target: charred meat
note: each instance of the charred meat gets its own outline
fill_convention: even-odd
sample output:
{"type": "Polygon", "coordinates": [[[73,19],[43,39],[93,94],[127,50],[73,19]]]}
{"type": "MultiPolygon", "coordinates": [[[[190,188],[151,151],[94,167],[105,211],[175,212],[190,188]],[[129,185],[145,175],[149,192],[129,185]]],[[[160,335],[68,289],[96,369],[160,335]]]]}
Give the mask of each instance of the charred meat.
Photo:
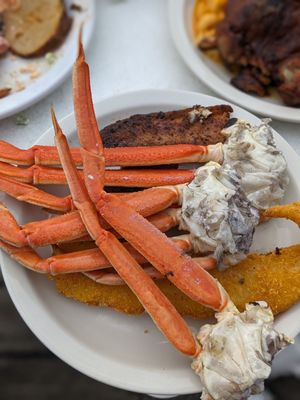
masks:
{"type": "Polygon", "coordinates": [[[277,87],[281,96],[286,104],[292,106],[300,106],[300,0],[229,0],[225,8],[225,19],[217,25],[217,45],[222,58],[229,67],[239,66],[239,74],[231,81],[235,86],[244,91],[262,96],[266,94],[266,87],[271,84],[277,87]]]}
{"type": "Polygon", "coordinates": [[[134,115],[128,118],[116,122],[108,126],[101,130],[101,135],[105,147],[110,147],[155,146],[177,144],[191,144],[206,145],[224,142],[225,138],[221,132],[224,127],[227,123],[233,110],[229,105],[218,105],[209,107],[195,106],[191,108],[168,112],[162,112],[134,115]]]}

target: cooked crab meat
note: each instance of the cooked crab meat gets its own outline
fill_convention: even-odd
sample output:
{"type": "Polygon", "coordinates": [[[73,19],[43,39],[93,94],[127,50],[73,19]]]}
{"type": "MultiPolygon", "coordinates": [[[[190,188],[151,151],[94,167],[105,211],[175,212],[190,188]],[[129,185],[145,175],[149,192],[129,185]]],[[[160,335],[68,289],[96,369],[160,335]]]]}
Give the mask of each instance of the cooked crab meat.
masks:
{"type": "Polygon", "coordinates": [[[241,179],[241,186],[251,204],[259,209],[265,209],[279,202],[283,197],[289,181],[287,170],[287,164],[283,155],[277,148],[273,136],[272,129],[268,124],[270,120],[265,119],[259,126],[254,126],[245,121],[239,120],[233,125],[221,131],[228,138],[223,146],[224,156],[224,164],[229,164],[236,172],[241,179]]]}
{"type": "Polygon", "coordinates": [[[189,230],[193,238],[194,249],[202,253],[213,252],[217,260],[221,261],[220,266],[235,264],[249,251],[255,227],[259,221],[259,210],[267,208],[281,200],[288,184],[287,166],[284,156],[276,147],[271,129],[266,119],[260,126],[252,126],[243,120],[237,120],[234,124],[222,131],[228,137],[223,146],[224,160],[223,165],[211,162],[200,168],[196,171],[194,180],[189,184],[183,186],[182,197],[181,228],[189,230]]]}
{"type": "Polygon", "coordinates": [[[183,187],[182,196],[181,228],[186,229],[190,232],[193,239],[194,248],[199,252],[203,253],[208,252],[213,252],[216,258],[221,261],[226,257],[226,263],[235,263],[241,259],[249,250],[251,245],[255,227],[259,221],[259,213],[257,209],[253,207],[241,189],[241,181],[232,168],[227,165],[222,166],[214,162],[210,162],[197,170],[194,180],[189,184],[183,187]]]}
{"type": "Polygon", "coordinates": [[[293,342],[290,338],[277,332],[273,326],[274,319],[271,309],[264,303],[254,303],[246,305],[246,310],[240,314],[231,302],[226,311],[216,314],[217,323],[213,325],[206,324],[201,328],[197,337],[203,349],[193,362],[192,367],[199,376],[203,385],[202,400],[239,400],[246,399],[251,395],[263,392],[264,388],[264,380],[268,378],[271,372],[271,364],[276,353],[293,342]]]}

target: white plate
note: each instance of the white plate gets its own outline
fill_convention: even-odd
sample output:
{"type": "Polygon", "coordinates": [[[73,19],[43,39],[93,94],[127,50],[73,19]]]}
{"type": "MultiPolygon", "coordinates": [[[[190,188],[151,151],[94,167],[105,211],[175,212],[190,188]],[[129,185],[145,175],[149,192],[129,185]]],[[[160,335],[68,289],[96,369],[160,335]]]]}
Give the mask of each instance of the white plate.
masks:
{"type": "MultiPolygon", "coordinates": [[[[88,306],[65,298],[57,293],[52,282],[45,277],[27,270],[3,253],[0,260],[3,270],[3,275],[10,295],[23,319],[40,340],[56,355],[75,368],[89,376],[108,384],[132,391],[157,394],[186,394],[199,392],[199,381],[190,368],[190,360],[173,349],[146,315],[134,317],[121,314],[112,310],[88,306]]],[[[136,113],[173,110],[197,104],[208,105],[225,103],[219,99],[195,93],[176,91],[145,90],[117,96],[95,103],[96,114],[102,126],[136,113]]],[[[272,221],[267,225],[257,229],[255,247],[266,251],[276,247],[300,242],[300,233],[294,224],[284,221],[272,221]]],[[[296,175],[300,165],[300,161],[294,150],[275,132],[277,144],[287,158],[291,181],[285,200],[288,201],[300,199],[300,185],[296,175]]],[[[44,212],[36,207],[15,201],[4,195],[4,201],[20,223],[45,216],[44,212]]],[[[300,330],[300,303],[275,320],[277,328],[292,336],[296,335],[300,330]]],[[[77,143],[75,123],[73,113],[62,120],[61,124],[73,147],[77,143]]],[[[257,125],[261,120],[236,106],[234,115],[247,120],[257,125]]],[[[38,144],[53,145],[53,132],[50,128],[38,141],[38,144]]],[[[188,319],[190,325],[195,333],[199,328],[200,322],[188,319]]]]}
{"type": "Polygon", "coordinates": [[[47,95],[59,86],[71,72],[77,51],[77,45],[79,28],[83,22],[84,24],[83,42],[86,49],[92,34],[95,18],[95,0],[81,0],[82,12],[70,11],[70,5],[75,2],[71,0],[65,0],[68,13],[73,19],[72,27],[65,40],[61,46],[53,52],[56,56],[56,60],[53,64],[49,65],[44,57],[37,57],[30,59],[26,59],[14,56],[9,53],[0,60],[0,87],[13,87],[13,92],[6,97],[0,99],[0,119],[10,116],[28,107],[47,95]],[[22,73],[19,68],[29,67],[40,72],[40,75],[35,79],[30,79],[30,74],[22,73]],[[18,81],[25,84],[25,89],[21,91],[15,91],[18,81]]]}
{"type": "Polygon", "coordinates": [[[286,121],[295,122],[300,122],[300,108],[296,108],[285,106],[279,96],[275,93],[268,97],[263,98],[247,94],[239,90],[230,84],[231,74],[222,64],[216,63],[211,60],[201,51],[195,45],[192,38],[192,11],[195,0],[169,0],[169,20],[174,43],[183,59],[188,66],[201,81],[210,88],[221,96],[236,104],[259,114],[286,121]]]}

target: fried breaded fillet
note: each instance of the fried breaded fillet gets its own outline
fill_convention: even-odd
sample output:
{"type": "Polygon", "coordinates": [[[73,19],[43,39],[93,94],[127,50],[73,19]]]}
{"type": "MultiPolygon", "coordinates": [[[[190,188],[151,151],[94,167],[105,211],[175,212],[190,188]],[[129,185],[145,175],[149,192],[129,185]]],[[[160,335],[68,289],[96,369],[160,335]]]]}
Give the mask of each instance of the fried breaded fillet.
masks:
{"type": "Polygon", "coordinates": [[[295,202],[291,203],[282,205],[276,205],[265,210],[263,212],[261,215],[262,221],[271,218],[284,218],[290,220],[294,222],[300,227],[300,202],[295,202]]]}
{"type": "Polygon", "coordinates": [[[209,107],[195,106],[191,108],[168,112],[160,112],[134,115],[111,124],[101,130],[101,136],[105,147],[118,147],[122,146],[126,147],[135,146],[154,146],[178,144],[191,144],[206,145],[224,142],[225,138],[221,132],[228,121],[233,110],[229,105],[218,105],[209,107]]]}
{"type": "MultiPolygon", "coordinates": [[[[265,255],[252,254],[237,265],[222,272],[212,271],[213,276],[217,278],[228,292],[231,298],[240,310],[244,309],[245,304],[254,301],[264,300],[269,304],[275,314],[285,311],[300,299],[300,245],[290,246],[265,255]]],[[[130,314],[141,314],[144,310],[137,298],[127,286],[109,286],[96,283],[83,275],[78,273],[72,274],[60,275],[53,277],[58,291],[67,297],[92,305],[111,307],[119,311],[130,314]]],[[[198,304],[191,300],[165,279],[156,283],[182,315],[188,315],[200,319],[207,318],[213,316],[214,312],[198,304]]]]}

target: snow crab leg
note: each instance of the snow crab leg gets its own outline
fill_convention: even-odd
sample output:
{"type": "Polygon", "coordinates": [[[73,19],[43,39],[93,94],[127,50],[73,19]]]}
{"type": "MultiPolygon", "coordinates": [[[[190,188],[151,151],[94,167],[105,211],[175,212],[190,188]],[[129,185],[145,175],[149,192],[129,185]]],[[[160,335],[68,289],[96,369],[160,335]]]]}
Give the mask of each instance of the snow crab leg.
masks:
{"type": "Polygon", "coordinates": [[[176,245],[133,209],[115,196],[103,191],[105,164],[102,142],[100,138],[93,106],[89,81],[89,69],[85,61],[83,48],[80,42],[78,55],[73,72],[73,98],[78,134],[82,150],[82,155],[85,184],[90,198],[103,218],[160,272],[165,275],[181,290],[191,298],[200,303],[220,311],[228,304],[228,297],[223,288],[203,269],[190,258],[182,253],[176,245]]]}
{"type": "MultiPolygon", "coordinates": [[[[130,147],[104,148],[104,154],[106,161],[106,166],[124,166],[128,167],[161,165],[183,163],[201,163],[211,161],[221,162],[223,158],[222,147],[222,143],[205,146],[184,144],[180,145],[151,146],[139,147],[130,147]]],[[[25,150],[20,149],[4,141],[0,141],[0,161],[17,165],[29,166],[33,165],[54,166],[61,165],[56,147],[51,146],[42,146],[36,145],[29,149],[25,150]]],[[[71,149],[73,160],[77,166],[82,166],[82,159],[79,147],[71,149]]]]}
{"type": "MultiPolygon", "coordinates": [[[[2,204],[0,204],[0,239],[17,247],[29,246],[34,248],[67,241],[77,240],[89,234],[88,233],[83,223],[77,210],[45,220],[31,222],[24,225],[20,226],[7,208],[2,204]]],[[[167,231],[177,225],[177,219],[173,211],[154,213],[168,206],[170,198],[165,199],[161,198],[159,202],[154,202],[148,206],[144,207],[139,200],[139,192],[136,197],[134,193],[122,196],[122,200],[128,201],[128,204],[150,220],[150,222],[163,232],[167,231]]],[[[100,224],[107,229],[111,229],[108,223],[102,219],[100,224]]]]}
{"type": "Polygon", "coordinates": [[[87,229],[99,248],[116,270],[121,277],[136,294],[152,318],[159,328],[176,348],[185,354],[193,356],[198,354],[199,348],[194,338],[192,333],[185,322],[175,308],[162,293],[147,274],[134,259],[126,249],[116,238],[113,234],[103,229],[100,225],[96,209],[90,199],[87,191],[82,181],[78,175],[77,170],[70,153],[67,141],[60,128],[56,120],[54,113],[52,112],[53,123],[55,130],[55,138],[61,162],[63,166],[74,202],[87,229]]]}
{"type": "MultiPolygon", "coordinates": [[[[83,272],[84,275],[96,282],[101,284],[114,286],[117,285],[126,285],[126,283],[118,274],[97,269],[99,270],[87,271],[83,272]]],[[[194,257],[193,261],[199,264],[203,268],[208,271],[214,269],[216,265],[216,263],[214,259],[210,257],[198,257],[200,258],[194,257]]],[[[158,270],[151,266],[150,266],[143,268],[151,278],[155,280],[162,279],[166,278],[166,276],[160,273],[158,270]]]]}
{"type": "MultiPolygon", "coordinates": [[[[114,187],[135,187],[144,188],[169,185],[175,185],[190,182],[194,177],[194,171],[186,169],[154,170],[144,170],[106,170],[105,175],[105,186],[114,187]]],[[[65,184],[67,183],[65,175],[61,168],[52,168],[40,166],[32,166],[28,168],[21,168],[0,162],[0,176],[15,180],[16,181],[34,185],[43,184],[65,184]]],[[[77,172],[82,176],[82,170],[77,172]]]]}
{"type": "MultiPolygon", "coordinates": [[[[45,259],[43,259],[37,254],[35,250],[28,246],[15,247],[8,243],[0,240],[0,248],[9,254],[14,259],[27,268],[33,271],[41,273],[47,273],[53,275],[81,272],[96,272],[89,277],[95,276],[103,270],[112,267],[109,261],[99,249],[95,248],[67,253],[61,254],[57,254],[45,259]]],[[[124,242],[124,246],[133,258],[140,264],[146,264],[147,260],[130,245],[124,242]]],[[[183,238],[171,238],[181,250],[183,252],[188,251],[189,247],[188,242],[183,238]]],[[[209,258],[204,258],[203,263],[207,269],[213,268],[215,264],[214,260],[209,258]]],[[[203,260],[199,258],[199,263],[203,260]]],[[[115,274],[113,276],[117,277],[119,275],[115,274]]],[[[153,277],[153,273],[149,275],[153,277]]]]}
{"type": "MultiPolygon", "coordinates": [[[[66,212],[74,209],[74,206],[71,197],[67,196],[62,198],[48,193],[34,186],[1,176],[0,177],[0,190],[5,193],[17,199],[17,200],[22,201],[52,210],[62,212],[66,212]]],[[[173,186],[168,186],[149,188],[143,191],[130,193],[115,194],[118,196],[122,196],[123,201],[129,202],[132,207],[137,207],[137,211],[145,215],[150,215],[162,210],[181,201],[181,185],[177,185],[173,186]]]]}
{"type": "MultiPolygon", "coordinates": [[[[69,268],[66,268],[66,264],[70,265],[72,272],[92,271],[106,269],[112,266],[99,249],[98,247],[83,250],[58,253],[45,260],[45,264],[51,265],[51,269],[57,271],[56,273],[64,273],[69,271],[69,268]]],[[[146,264],[147,260],[128,243],[123,243],[123,245],[135,260],[140,264],[146,264]]],[[[189,243],[185,238],[183,234],[182,236],[171,238],[181,250],[183,254],[191,249],[189,243]]],[[[207,269],[212,268],[215,264],[214,260],[207,260],[207,269]]],[[[72,247],[76,248],[76,244],[72,247]]]]}
{"type": "Polygon", "coordinates": [[[4,192],[10,196],[15,198],[20,201],[22,201],[56,211],[61,212],[66,212],[74,209],[71,197],[69,196],[62,198],[48,193],[28,184],[20,182],[15,181],[15,180],[0,176],[0,191],[4,192]]]}

